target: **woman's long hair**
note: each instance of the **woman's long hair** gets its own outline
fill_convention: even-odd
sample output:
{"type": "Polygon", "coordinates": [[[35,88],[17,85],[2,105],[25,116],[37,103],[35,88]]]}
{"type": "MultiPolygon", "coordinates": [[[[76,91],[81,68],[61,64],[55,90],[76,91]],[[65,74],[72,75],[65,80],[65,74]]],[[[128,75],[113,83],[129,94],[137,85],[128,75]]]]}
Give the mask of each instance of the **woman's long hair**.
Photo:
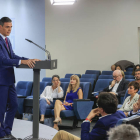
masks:
{"type": "MultiPolygon", "coordinates": [[[[76,84],[74,89],[73,92],[76,92],[80,85],[79,77],[77,75],[73,75],[69,78],[71,79],[69,80],[74,79],[76,80],[76,84]]],[[[67,94],[68,93],[72,90],[72,84],[70,82],[67,90],[67,94]]]]}

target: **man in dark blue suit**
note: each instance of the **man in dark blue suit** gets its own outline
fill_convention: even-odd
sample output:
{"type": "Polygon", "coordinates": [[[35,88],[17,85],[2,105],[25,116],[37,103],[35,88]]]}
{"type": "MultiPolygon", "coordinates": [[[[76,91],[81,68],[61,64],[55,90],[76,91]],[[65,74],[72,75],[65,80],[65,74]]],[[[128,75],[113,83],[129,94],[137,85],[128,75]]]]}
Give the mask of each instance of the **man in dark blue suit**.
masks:
{"type": "MultiPolygon", "coordinates": [[[[121,111],[117,111],[118,100],[116,96],[114,94],[108,93],[100,93],[100,94],[97,101],[98,107],[98,108],[91,110],[91,111],[87,117],[83,122],[81,126],[81,140],[107,140],[107,132],[110,128],[115,126],[119,119],[125,118],[126,117],[124,113],[121,111]],[[101,115],[101,116],[91,131],[90,133],[90,125],[91,119],[95,117],[97,115],[98,117],[100,113],[101,115]]],[[[69,133],[61,130],[54,136],[53,140],[80,140],[80,138],[69,133]]]]}
{"type": "Polygon", "coordinates": [[[11,32],[12,26],[12,21],[8,17],[4,17],[0,19],[0,138],[6,138],[4,139],[11,138],[15,138],[11,133],[12,128],[15,114],[17,110],[17,96],[14,83],[15,83],[14,66],[17,67],[21,64],[23,64],[27,65],[32,68],[34,67],[35,61],[40,61],[37,59],[30,59],[23,57],[16,56],[12,49],[12,46],[8,37],[7,39],[7,36],[9,36],[11,32]],[[5,121],[4,118],[4,114],[5,116],[5,121]]]}

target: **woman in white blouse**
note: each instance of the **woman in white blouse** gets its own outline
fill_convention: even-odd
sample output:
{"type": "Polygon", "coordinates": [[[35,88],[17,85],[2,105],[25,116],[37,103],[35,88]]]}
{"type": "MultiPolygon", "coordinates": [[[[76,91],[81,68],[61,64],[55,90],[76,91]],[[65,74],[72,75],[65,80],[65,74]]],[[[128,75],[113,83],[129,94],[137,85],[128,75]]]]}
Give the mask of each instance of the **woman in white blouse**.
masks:
{"type": "Polygon", "coordinates": [[[122,110],[125,114],[133,109],[133,104],[137,102],[139,98],[139,94],[137,93],[139,89],[139,83],[135,82],[137,81],[133,81],[129,83],[128,88],[128,94],[129,94],[131,95],[127,97],[124,102],[122,106],[119,110],[122,110]]]}
{"type": "Polygon", "coordinates": [[[62,98],[63,96],[63,90],[60,86],[61,82],[60,84],[60,79],[58,75],[53,75],[52,78],[52,86],[46,86],[44,90],[40,96],[40,112],[41,116],[40,123],[44,123],[44,118],[46,110],[47,109],[52,109],[54,107],[53,102],[53,98],[62,98]]]}

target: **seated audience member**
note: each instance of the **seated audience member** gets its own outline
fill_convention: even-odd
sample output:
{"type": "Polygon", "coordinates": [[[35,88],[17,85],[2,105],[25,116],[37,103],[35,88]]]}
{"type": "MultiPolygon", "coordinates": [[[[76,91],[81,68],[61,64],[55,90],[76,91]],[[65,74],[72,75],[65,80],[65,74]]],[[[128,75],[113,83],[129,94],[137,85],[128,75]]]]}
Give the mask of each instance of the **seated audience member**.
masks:
{"type": "Polygon", "coordinates": [[[116,65],[115,70],[122,70],[123,71],[121,66],[120,65],[116,65]]]}
{"type": "Polygon", "coordinates": [[[140,64],[137,64],[133,69],[132,75],[135,76],[135,71],[140,68],[140,64]]]}
{"type": "Polygon", "coordinates": [[[121,60],[115,63],[115,64],[111,66],[111,70],[114,71],[116,66],[119,65],[121,66],[123,71],[125,71],[126,68],[130,67],[134,67],[134,63],[131,62],[126,60],[121,60]]]}
{"type": "Polygon", "coordinates": [[[103,91],[112,93],[113,94],[119,96],[117,97],[124,96],[128,86],[129,82],[130,81],[125,80],[124,78],[123,80],[122,74],[120,70],[115,70],[113,73],[113,79],[114,79],[107,88],[103,89],[103,91]]]}
{"type": "Polygon", "coordinates": [[[137,69],[135,72],[135,80],[138,84],[139,83],[140,86],[140,69],[137,69]]]}
{"type": "Polygon", "coordinates": [[[133,104],[133,110],[131,110],[131,111],[126,113],[125,111],[125,114],[128,118],[129,117],[133,115],[135,115],[139,113],[140,113],[140,95],[139,98],[137,102],[133,104]]]}
{"type": "MultiPolygon", "coordinates": [[[[100,94],[97,101],[98,107],[98,108],[91,110],[91,111],[87,117],[83,122],[81,126],[81,140],[107,140],[107,131],[111,128],[115,126],[119,119],[125,118],[125,114],[121,111],[117,111],[117,109],[118,101],[116,96],[110,93],[100,93],[100,94]],[[101,116],[91,131],[90,133],[90,125],[91,119],[95,117],[97,115],[98,117],[100,113],[101,115],[101,116]]],[[[53,140],[80,140],[80,138],[69,133],[65,131],[61,130],[54,136],[53,140]]]]}
{"type": "Polygon", "coordinates": [[[63,96],[63,90],[60,86],[60,79],[58,75],[53,75],[52,78],[52,86],[46,86],[44,90],[40,96],[40,112],[41,116],[40,123],[44,123],[44,117],[46,110],[46,109],[50,109],[54,107],[53,102],[53,98],[62,98],[63,96]]]}
{"type": "Polygon", "coordinates": [[[133,108],[133,104],[137,102],[139,98],[139,94],[137,93],[139,89],[139,84],[135,81],[133,81],[129,83],[128,88],[128,94],[129,94],[131,95],[127,97],[124,102],[122,106],[119,110],[122,110],[124,112],[128,112],[132,110],[133,108]]]}
{"type": "Polygon", "coordinates": [[[70,79],[70,81],[67,91],[63,104],[60,100],[56,100],[54,110],[54,114],[55,118],[54,123],[54,128],[58,130],[59,130],[58,125],[59,122],[61,122],[60,113],[63,110],[73,110],[73,99],[83,99],[83,94],[82,89],[78,86],[80,86],[79,77],[76,75],[72,75],[70,79]]]}
{"type": "Polygon", "coordinates": [[[108,133],[109,137],[108,140],[140,140],[139,137],[139,132],[137,128],[130,124],[124,124],[120,125],[116,127],[110,129],[108,133]]]}

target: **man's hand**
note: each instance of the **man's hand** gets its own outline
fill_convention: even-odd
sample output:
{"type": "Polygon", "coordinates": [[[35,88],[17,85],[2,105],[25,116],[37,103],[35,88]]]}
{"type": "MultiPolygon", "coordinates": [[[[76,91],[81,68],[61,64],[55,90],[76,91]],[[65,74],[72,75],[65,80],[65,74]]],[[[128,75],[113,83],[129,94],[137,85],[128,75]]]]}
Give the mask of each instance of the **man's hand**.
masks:
{"type": "Polygon", "coordinates": [[[41,61],[38,59],[30,59],[26,60],[21,60],[21,64],[23,64],[27,65],[31,68],[33,68],[35,65],[36,64],[35,61],[41,61]]]}
{"type": "Polygon", "coordinates": [[[115,87],[114,86],[116,82],[114,79],[111,83],[111,87],[115,87]]]}
{"type": "Polygon", "coordinates": [[[136,113],[138,111],[139,107],[138,108],[138,104],[137,101],[134,105],[133,103],[133,112],[136,113]]]}
{"type": "Polygon", "coordinates": [[[33,59],[31,60],[38,61],[42,61],[38,59],[33,59]]]}
{"type": "Polygon", "coordinates": [[[128,112],[124,112],[125,116],[128,117],[128,112]]]}
{"type": "Polygon", "coordinates": [[[48,105],[50,105],[50,102],[47,98],[46,100],[48,105]]]}
{"type": "Polygon", "coordinates": [[[117,94],[114,92],[108,92],[115,95],[117,94]]]}
{"type": "Polygon", "coordinates": [[[90,120],[96,116],[99,116],[100,113],[97,107],[96,109],[92,109],[88,116],[86,117],[90,120]]]}

